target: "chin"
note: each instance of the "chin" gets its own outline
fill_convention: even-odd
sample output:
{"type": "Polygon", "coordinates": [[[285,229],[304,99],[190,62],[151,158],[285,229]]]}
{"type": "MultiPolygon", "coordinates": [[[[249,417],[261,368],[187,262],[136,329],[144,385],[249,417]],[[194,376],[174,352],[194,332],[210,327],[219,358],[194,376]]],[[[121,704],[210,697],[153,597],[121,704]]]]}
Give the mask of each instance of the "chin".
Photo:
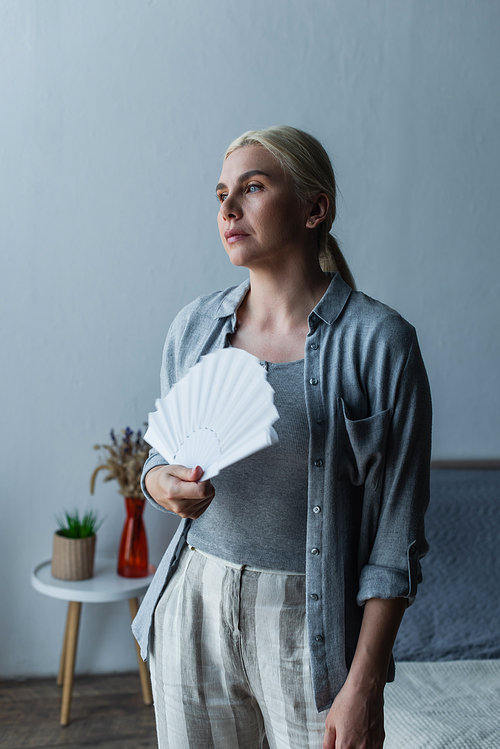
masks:
{"type": "Polygon", "coordinates": [[[233,265],[240,267],[248,267],[248,262],[252,262],[248,254],[249,253],[241,252],[239,248],[235,247],[230,247],[225,249],[229,258],[229,259],[233,265]]]}
{"type": "Polygon", "coordinates": [[[249,267],[248,263],[242,260],[241,259],[231,255],[229,255],[229,259],[233,266],[240,267],[249,267]]]}

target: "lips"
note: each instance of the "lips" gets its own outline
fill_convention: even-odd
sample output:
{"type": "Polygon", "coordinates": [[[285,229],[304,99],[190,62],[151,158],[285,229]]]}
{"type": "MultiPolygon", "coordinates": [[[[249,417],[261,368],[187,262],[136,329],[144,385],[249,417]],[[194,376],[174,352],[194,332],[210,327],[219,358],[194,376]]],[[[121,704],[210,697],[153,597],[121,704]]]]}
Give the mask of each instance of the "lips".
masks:
{"type": "Polygon", "coordinates": [[[231,229],[224,233],[225,238],[228,243],[232,243],[240,240],[250,235],[237,229],[231,229]]]}

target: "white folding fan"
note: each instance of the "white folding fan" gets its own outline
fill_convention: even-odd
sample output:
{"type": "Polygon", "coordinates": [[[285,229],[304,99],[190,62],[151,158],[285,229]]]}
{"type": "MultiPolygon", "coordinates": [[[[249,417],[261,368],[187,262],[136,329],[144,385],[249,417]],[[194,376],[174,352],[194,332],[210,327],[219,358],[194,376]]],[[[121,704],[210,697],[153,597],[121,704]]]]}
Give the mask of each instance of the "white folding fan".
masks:
{"type": "Polygon", "coordinates": [[[144,438],[153,447],[171,464],[179,464],[191,468],[199,465],[204,469],[203,480],[214,477],[224,468],[278,441],[278,437],[272,425],[280,417],[273,403],[274,391],[267,381],[265,372],[257,358],[240,349],[228,347],[202,357],[199,363],[190,369],[184,378],[174,385],[166,397],[156,400],[156,413],[149,413],[149,426],[144,438]]]}

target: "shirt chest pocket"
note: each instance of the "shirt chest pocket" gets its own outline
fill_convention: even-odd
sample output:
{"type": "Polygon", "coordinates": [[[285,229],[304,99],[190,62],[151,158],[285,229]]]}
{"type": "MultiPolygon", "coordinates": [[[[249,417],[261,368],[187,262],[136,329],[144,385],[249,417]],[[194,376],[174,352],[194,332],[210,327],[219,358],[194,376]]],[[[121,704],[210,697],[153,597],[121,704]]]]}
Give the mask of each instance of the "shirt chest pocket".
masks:
{"type": "Polygon", "coordinates": [[[354,420],[348,417],[348,408],[343,399],[339,397],[337,404],[337,462],[339,479],[348,481],[356,487],[365,484],[375,490],[383,477],[385,463],[387,442],[392,416],[392,408],[382,411],[363,419],[354,420]]]}

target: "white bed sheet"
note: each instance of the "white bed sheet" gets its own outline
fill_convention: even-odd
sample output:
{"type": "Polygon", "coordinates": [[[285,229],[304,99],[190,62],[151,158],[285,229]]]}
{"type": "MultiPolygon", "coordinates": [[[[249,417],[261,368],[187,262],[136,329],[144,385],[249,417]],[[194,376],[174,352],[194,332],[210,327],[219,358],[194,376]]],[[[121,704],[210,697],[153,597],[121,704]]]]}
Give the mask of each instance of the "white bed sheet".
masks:
{"type": "Polygon", "coordinates": [[[386,740],[383,749],[500,749],[500,660],[463,660],[442,662],[400,662],[396,664],[396,680],[385,689],[385,712],[386,740]]]}

